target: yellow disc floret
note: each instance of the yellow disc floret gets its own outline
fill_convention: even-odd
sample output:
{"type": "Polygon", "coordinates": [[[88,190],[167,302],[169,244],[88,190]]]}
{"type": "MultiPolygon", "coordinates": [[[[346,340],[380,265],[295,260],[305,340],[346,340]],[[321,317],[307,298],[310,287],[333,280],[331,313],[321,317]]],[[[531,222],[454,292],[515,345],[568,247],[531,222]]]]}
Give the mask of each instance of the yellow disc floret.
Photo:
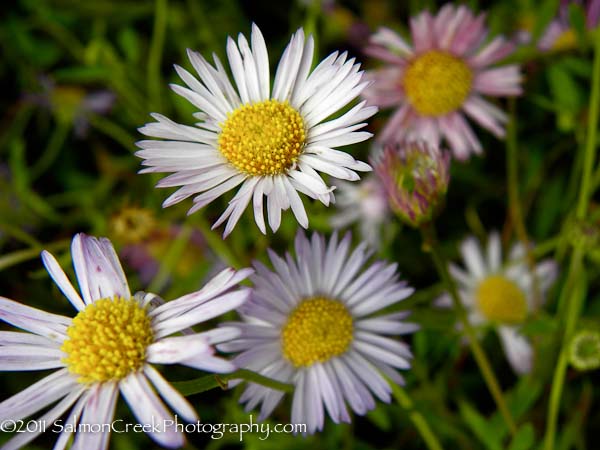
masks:
{"type": "Polygon", "coordinates": [[[409,63],[404,73],[402,81],[405,93],[412,106],[421,114],[427,116],[439,116],[447,114],[459,108],[467,97],[471,89],[473,78],[473,72],[463,60],[449,53],[437,50],[431,50],[418,56],[409,63]]]}
{"type": "Polygon", "coordinates": [[[64,341],[61,350],[68,355],[64,360],[70,372],[79,376],[78,381],[83,383],[100,382],[122,379],[130,373],[141,368],[145,360],[147,346],[153,342],[153,335],[150,318],[144,308],[135,300],[116,297],[98,300],[88,306],[74,318],[72,324],[67,330],[68,339],[64,341]]]}
{"type": "Polygon", "coordinates": [[[303,149],[306,137],[305,133],[304,122],[300,114],[286,102],[282,102],[275,100],[267,100],[257,103],[243,105],[228,115],[228,117],[221,125],[222,130],[218,140],[218,148],[228,161],[240,171],[253,176],[261,176],[274,175],[285,173],[297,160],[303,149]]]}
{"type": "Polygon", "coordinates": [[[296,367],[309,366],[317,362],[324,362],[345,352],[352,341],[353,335],[353,322],[352,317],[347,309],[341,302],[323,297],[312,297],[302,301],[290,315],[282,330],[282,348],[284,357],[296,367]]]}
{"type": "Polygon", "coordinates": [[[513,282],[500,275],[494,275],[486,278],[480,283],[477,289],[476,298],[479,308],[482,313],[488,320],[496,322],[517,324],[523,322],[527,315],[527,303],[525,295],[521,289],[513,282]]]}

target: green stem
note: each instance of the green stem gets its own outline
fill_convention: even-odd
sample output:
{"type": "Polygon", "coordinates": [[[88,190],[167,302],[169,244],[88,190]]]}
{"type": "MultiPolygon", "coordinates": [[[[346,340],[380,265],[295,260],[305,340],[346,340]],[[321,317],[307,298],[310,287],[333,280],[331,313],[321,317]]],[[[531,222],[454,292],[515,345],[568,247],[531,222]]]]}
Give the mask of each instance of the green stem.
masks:
{"type": "Polygon", "coordinates": [[[591,94],[589,108],[588,125],[584,153],[584,165],[578,204],[576,212],[577,218],[581,220],[585,219],[589,202],[592,172],[595,160],[595,155],[600,104],[600,32],[595,33],[594,61],[591,85],[591,94]]]}
{"type": "Polygon", "coordinates": [[[516,103],[515,99],[510,99],[510,119],[507,125],[507,180],[509,199],[509,210],[511,221],[516,231],[518,237],[526,251],[527,260],[527,264],[533,280],[533,302],[536,307],[541,306],[541,293],[538,279],[535,268],[535,257],[532,250],[525,225],[520,201],[518,171],[518,151],[516,121],[516,103]]]}
{"type": "MultiPolygon", "coordinates": [[[[544,449],[549,450],[554,449],[558,417],[562,393],[567,367],[566,349],[576,326],[582,306],[583,296],[579,290],[574,288],[576,277],[581,273],[585,251],[582,245],[577,245],[572,251],[567,280],[563,286],[559,300],[559,317],[565,317],[564,331],[559,359],[555,368],[548,410],[544,449]],[[566,313],[562,313],[566,308],[566,313]]],[[[583,168],[578,203],[575,211],[577,219],[584,220],[587,213],[589,200],[591,193],[591,178],[595,157],[597,131],[600,102],[600,33],[596,33],[594,47],[594,57],[588,125],[584,149],[583,168]]]]}
{"type": "Polygon", "coordinates": [[[154,26],[148,61],[147,73],[148,90],[150,102],[150,109],[156,110],[160,110],[160,99],[161,81],[160,72],[168,12],[167,4],[167,0],[155,0],[154,26]]]}
{"type": "Polygon", "coordinates": [[[34,247],[27,249],[17,251],[1,256],[0,257],[0,271],[12,266],[39,256],[41,251],[44,249],[51,251],[60,250],[69,246],[71,242],[70,240],[62,240],[49,244],[45,244],[44,247],[34,247]]]}
{"type": "Polygon", "coordinates": [[[434,433],[429,426],[429,425],[421,413],[414,409],[414,405],[412,400],[403,388],[393,382],[389,382],[392,389],[392,393],[399,405],[407,411],[410,419],[413,423],[430,450],[444,450],[434,433]]]}
{"type": "Polygon", "coordinates": [[[98,130],[122,145],[126,149],[130,151],[135,150],[134,144],[137,138],[130,134],[130,133],[114,122],[97,114],[90,113],[87,117],[91,125],[98,130]]]}
{"type": "Polygon", "coordinates": [[[429,224],[421,228],[425,248],[430,251],[435,265],[439,275],[442,281],[448,290],[454,303],[454,307],[467,337],[470,348],[491,394],[512,435],[516,434],[517,428],[505,401],[501,388],[495,376],[494,372],[484,351],[480,345],[475,331],[469,321],[455,283],[448,270],[448,264],[439,249],[436,236],[435,229],[433,224],[429,224]]]}
{"type": "Polygon", "coordinates": [[[290,384],[281,382],[264,376],[246,369],[238,369],[237,371],[224,375],[210,375],[192,380],[170,383],[185,396],[189,396],[219,387],[226,388],[229,380],[242,379],[248,382],[256,383],[269,388],[289,393],[293,392],[294,386],[290,384]]]}
{"type": "Polygon", "coordinates": [[[583,248],[579,246],[572,252],[567,278],[563,286],[559,299],[559,316],[564,316],[560,312],[566,308],[564,338],[563,336],[562,346],[553,376],[548,409],[544,448],[546,450],[551,450],[554,448],[556,431],[561,398],[568,364],[568,357],[567,346],[574,331],[581,305],[581,296],[579,290],[575,288],[575,281],[581,269],[581,265],[583,258],[583,248]]]}
{"type": "Polygon", "coordinates": [[[62,121],[59,121],[51,136],[49,141],[42,155],[30,169],[30,182],[32,182],[44,173],[52,164],[55,161],[64,145],[70,129],[70,124],[62,121]]]}

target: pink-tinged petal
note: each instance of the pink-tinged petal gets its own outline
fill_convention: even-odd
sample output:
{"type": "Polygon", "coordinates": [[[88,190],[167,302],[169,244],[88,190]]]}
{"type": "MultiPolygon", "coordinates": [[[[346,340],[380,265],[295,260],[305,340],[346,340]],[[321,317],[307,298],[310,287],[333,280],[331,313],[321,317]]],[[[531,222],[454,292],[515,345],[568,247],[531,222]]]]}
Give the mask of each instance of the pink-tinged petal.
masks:
{"type": "Polygon", "coordinates": [[[206,355],[198,355],[180,362],[181,364],[201,370],[214,373],[230,373],[236,370],[238,368],[231,361],[218,357],[206,355]]]}
{"type": "Polygon", "coordinates": [[[388,47],[392,50],[404,55],[409,56],[413,55],[413,51],[409,44],[397,33],[386,27],[381,27],[370,37],[370,42],[377,45],[388,47]]]}
{"type": "Polygon", "coordinates": [[[219,327],[205,332],[198,333],[198,335],[206,339],[207,343],[211,345],[219,344],[230,341],[237,338],[242,334],[242,330],[237,326],[222,326],[223,324],[222,322],[219,327]]]}
{"type": "Polygon", "coordinates": [[[456,9],[453,7],[440,12],[436,21],[437,41],[438,47],[443,50],[449,50],[451,47],[455,38],[457,31],[461,23],[471,15],[470,11],[463,4],[456,9]]]}
{"type": "Polygon", "coordinates": [[[64,422],[63,425],[64,425],[59,437],[56,442],[52,450],[64,450],[69,442],[69,441],[81,418],[82,412],[89,397],[93,391],[89,389],[84,391],[64,422]]]}
{"type": "Polygon", "coordinates": [[[506,133],[502,124],[507,121],[506,115],[499,109],[488,102],[477,96],[473,96],[464,103],[463,108],[468,115],[482,126],[487,129],[499,138],[503,138],[506,133]]]}
{"type": "Polygon", "coordinates": [[[591,0],[587,6],[586,19],[586,26],[588,29],[592,29],[596,27],[600,20],[600,0],[591,0]]]}
{"type": "Polygon", "coordinates": [[[473,67],[478,68],[488,66],[506,57],[514,51],[514,43],[505,41],[505,38],[498,36],[474,56],[469,59],[469,62],[473,67]]]}
{"type": "Polygon", "coordinates": [[[17,344],[30,345],[39,347],[58,348],[60,347],[60,343],[55,342],[46,338],[46,337],[28,333],[8,331],[0,331],[0,345],[6,345],[17,344]]]}
{"type": "Polygon", "coordinates": [[[410,19],[410,27],[413,38],[414,47],[417,54],[424,52],[433,48],[434,46],[434,39],[435,37],[432,33],[434,23],[431,14],[426,11],[410,19]]]}
{"type": "Polygon", "coordinates": [[[514,371],[519,375],[528,373],[531,371],[533,362],[533,349],[530,343],[514,327],[502,326],[497,330],[499,331],[501,343],[507,358],[514,371]]]}
{"type": "MultiPolygon", "coordinates": [[[[115,407],[118,396],[117,382],[106,382],[94,386],[84,406],[83,413],[79,424],[99,425],[110,424],[114,416],[115,407]]],[[[92,449],[107,450],[111,432],[102,431],[88,431],[81,433],[77,433],[72,449],[75,450],[88,450],[92,449]]]]}
{"type": "Polygon", "coordinates": [[[481,153],[481,145],[473,133],[473,132],[460,113],[455,112],[439,119],[440,128],[442,133],[449,143],[455,157],[460,160],[467,160],[472,153],[481,153]]]}
{"type": "Polygon", "coordinates": [[[120,390],[137,420],[143,424],[155,424],[159,431],[155,431],[153,426],[152,431],[148,433],[151,438],[160,445],[171,448],[177,448],[183,446],[185,442],[184,436],[178,431],[174,425],[175,420],[158,397],[143,374],[133,373],[119,383],[120,390]],[[173,423],[173,427],[168,425],[173,423]]]}
{"type": "Polygon", "coordinates": [[[203,354],[212,351],[205,338],[194,334],[194,335],[170,337],[159,340],[151,344],[146,351],[146,360],[151,363],[160,364],[176,364],[197,354],[203,354]]]}
{"type": "Polygon", "coordinates": [[[404,65],[406,62],[406,57],[398,55],[383,47],[378,45],[371,45],[364,48],[364,53],[369,56],[380,60],[387,63],[399,65],[404,65]]]}
{"type": "Polygon", "coordinates": [[[153,319],[154,323],[157,324],[168,318],[178,316],[200,305],[229,290],[245,279],[255,271],[250,268],[245,268],[237,271],[231,268],[226,268],[213,277],[201,290],[185,295],[175,300],[167,302],[151,311],[150,315],[153,319]]]}
{"type": "Polygon", "coordinates": [[[63,367],[66,365],[61,360],[65,354],[58,348],[51,348],[47,346],[17,345],[4,345],[0,347],[0,371],[23,371],[42,370],[63,367]]]}
{"type": "Polygon", "coordinates": [[[76,274],[85,303],[90,304],[96,300],[118,296],[128,299],[131,295],[125,276],[115,251],[109,240],[105,238],[99,239],[80,233],[73,238],[71,251],[76,274]]]}
{"type": "Polygon", "coordinates": [[[75,388],[78,384],[75,378],[68,373],[67,369],[61,369],[49,375],[25,389],[0,403],[0,423],[6,419],[17,420],[25,418],[44,408],[65,396],[75,388]]]}
{"type": "Polygon", "coordinates": [[[406,128],[409,126],[412,115],[411,108],[408,103],[405,103],[396,111],[388,121],[380,135],[377,138],[378,142],[384,142],[397,139],[400,140],[406,132],[406,128]]]}
{"type": "Polygon", "coordinates": [[[52,254],[44,250],[41,255],[44,266],[54,281],[61,291],[78,311],[85,309],[85,304],[60,266],[52,254]]]}
{"type": "MultiPolygon", "coordinates": [[[[40,417],[35,419],[38,423],[47,425],[55,423],[75,402],[83,394],[85,387],[81,386],[69,394],[49,411],[40,417]]],[[[5,442],[2,446],[2,450],[16,450],[22,448],[44,431],[45,427],[39,426],[29,431],[18,433],[11,439],[5,442]]]]}
{"type": "Polygon", "coordinates": [[[148,379],[156,389],[165,402],[179,415],[189,422],[195,422],[199,421],[199,417],[188,401],[174,388],[170,384],[156,369],[149,365],[144,365],[144,372],[148,379]]]}
{"type": "Polygon", "coordinates": [[[66,331],[73,319],[50,313],[34,308],[26,306],[12,300],[0,296],[0,320],[8,323],[14,326],[47,338],[55,342],[62,342],[66,337],[66,331]]]}
{"type": "Polygon", "coordinates": [[[473,50],[478,47],[486,35],[485,22],[485,14],[481,14],[475,18],[472,15],[459,26],[450,49],[455,55],[462,55],[472,53],[473,50]]]}
{"type": "Polygon", "coordinates": [[[522,78],[518,65],[511,65],[478,72],[475,77],[473,85],[474,90],[488,95],[497,96],[514,96],[519,95],[523,92],[521,86],[522,78]]]}
{"type": "Polygon", "coordinates": [[[237,308],[243,304],[250,296],[251,292],[249,289],[240,289],[240,290],[222,295],[205,304],[199,306],[188,311],[185,315],[171,318],[160,323],[155,326],[155,337],[158,338],[172,334],[181,330],[216,317],[226,312],[237,308]]]}

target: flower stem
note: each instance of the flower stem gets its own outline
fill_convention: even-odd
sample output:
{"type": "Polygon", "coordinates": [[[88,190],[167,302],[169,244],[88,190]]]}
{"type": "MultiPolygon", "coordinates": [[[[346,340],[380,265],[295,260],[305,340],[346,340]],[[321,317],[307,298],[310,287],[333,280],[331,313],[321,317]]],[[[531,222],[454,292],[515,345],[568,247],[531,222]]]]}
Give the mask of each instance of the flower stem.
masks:
{"type": "Polygon", "coordinates": [[[425,248],[430,251],[435,265],[441,280],[448,290],[454,303],[454,307],[467,337],[470,348],[482,374],[488,388],[499,410],[505,421],[510,432],[513,436],[516,434],[517,428],[505,401],[501,388],[496,378],[490,363],[483,349],[480,345],[475,332],[469,321],[461,300],[455,283],[448,270],[448,264],[438,247],[434,225],[431,223],[421,228],[425,248]]]}
{"type": "Polygon", "coordinates": [[[160,73],[163,50],[165,35],[167,24],[167,19],[168,11],[167,0],[155,0],[155,7],[153,32],[148,60],[147,75],[148,90],[151,110],[161,110],[160,103],[161,99],[160,90],[161,84],[160,77],[160,73]]]}
{"type": "MultiPolygon", "coordinates": [[[[576,245],[572,252],[567,279],[563,286],[559,300],[559,306],[566,305],[565,321],[560,354],[554,374],[548,410],[544,449],[549,450],[554,449],[559,409],[567,367],[567,347],[575,329],[582,305],[583,293],[574,288],[576,279],[582,269],[585,250],[582,245],[576,245]]],[[[596,32],[594,40],[594,59],[591,86],[588,123],[584,149],[583,170],[578,201],[575,213],[578,220],[585,220],[587,213],[592,184],[591,179],[595,159],[597,132],[600,104],[600,32],[596,32]]]]}
{"type": "Polygon", "coordinates": [[[535,257],[532,250],[525,225],[521,205],[519,191],[518,168],[518,150],[516,124],[516,103],[515,99],[510,99],[510,119],[507,125],[507,137],[506,141],[507,159],[507,179],[509,203],[509,215],[518,237],[526,251],[527,260],[527,264],[532,277],[533,297],[534,305],[537,307],[541,306],[542,300],[538,277],[536,276],[535,265],[535,257]]]}
{"type": "Polygon", "coordinates": [[[595,155],[600,104],[600,31],[595,32],[594,59],[591,87],[591,94],[589,107],[588,126],[586,137],[584,152],[584,162],[582,179],[576,213],[578,219],[583,220],[586,215],[590,196],[592,192],[590,192],[592,173],[595,160],[595,155]]]}
{"type": "Polygon", "coordinates": [[[567,351],[567,347],[575,328],[581,305],[582,296],[579,290],[575,288],[575,283],[577,276],[580,272],[583,259],[583,247],[579,246],[572,252],[567,278],[562,288],[559,300],[559,305],[564,305],[567,300],[567,296],[569,301],[566,313],[565,326],[561,349],[553,376],[548,409],[544,448],[546,450],[553,450],[554,446],[557,423],[560,404],[565,377],[568,364],[567,351]]]}
{"type": "Polygon", "coordinates": [[[237,371],[223,375],[209,375],[191,380],[170,383],[184,395],[188,396],[199,393],[219,387],[226,388],[228,381],[236,379],[242,379],[246,381],[256,383],[269,388],[286,392],[293,392],[293,386],[264,376],[246,369],[238,369],[237,371]]]}
{"type": "Polygon", "coordinates": [[[429,450],[444,450],[434,433],[429,426],[429,425],[421,413],[414,409],[414,405],[412,400],[403,388],[399,386],[395,383],[390,381],[389,383],[392,389],[392,394],[400,406],[406,410],[411,420],[425,442],[429,450]]]}

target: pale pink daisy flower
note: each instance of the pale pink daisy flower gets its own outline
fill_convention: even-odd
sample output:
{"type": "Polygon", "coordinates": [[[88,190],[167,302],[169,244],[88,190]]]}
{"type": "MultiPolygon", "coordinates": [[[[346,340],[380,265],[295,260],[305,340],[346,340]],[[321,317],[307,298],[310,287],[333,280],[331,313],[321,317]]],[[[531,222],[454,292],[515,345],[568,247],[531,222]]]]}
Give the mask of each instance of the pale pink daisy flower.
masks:
{"type": "Polygon", "coordinates": [[[345,53],[334,52],[311,70],[314,54],[314,40],[300,29],[293,35],[282,56],[271,85],[267,47],[258,26],[253,25],[250,42],[240,33],[237,43],[230,37],[227,44],[227,54],[235,82],[235,89],[218,57],[213,55],[215,68],[197,52],[188,51],[188,57],[200,79],[176,65],[176,71],[187,86],[171,85],[174,91],[189,101],[200,110],[195,116],[200,121],[194,126],[180,125],[159,114],[152,115],[156,122],[147,124],[139,130],[142,134],[166,140],[146,140],[136,143],[142,149],[135,154],[144,159],[142,172],[174,172],[158,183],[158,187],[182,186],[165,200],[162,207],[168,207],[192,196],[194,204],[187,214],[194,213],[227,192],[240,186],[226,209],[212,227],[217,227],[226,222],[224,237],[230,234],[246,208],[252,201],[255,221],[262,233],[266,234],[264,211],[265,196],[268,224],[274,232],[280,227],[281,211],[291,209],[300,226],[308,228],[308,217],[298,191],[327,205],[334,200],[332,187],[328,186],[318,172],[354,182],[359,179],[357,171],[371,171],[371,166],[336,148],[364,141],[372,134],[361,130],[377,110],[375,106],[366,107],[364,101],[354,106],[337,118],[331,118],[357,97],[366,86],[359,64],[345,53]]]}
{"type": "Polygon", "coordinates": [[[426,11],[411,19],[412,46],[397,33],[387,28],[382,28],[372,36],[366,53],[389,63],[386,67],[367,73],[367,78],[373,82],[362,95],[369,103],[383,107],[397,107],[378,139],[383,142],[390,140],[427,140],[432,146],[439,146],[441,139],[446,139],[456,158],[465,160],[473,153],[482,153],[482,146],[465,118],[465,114],[501,139],[505,133],[506,114],[495,105],[486,100],[482,96],[515,96],[521,94],[521,76],[518,65],[489,68],[494,64],[509,55],[514,50],[514,44],[501,37],[494,38],[491,42],[484,44],[487,33],[485,25],[485,14],[475,15],[465,6],[446,4],[435,16],[426,11]]]}
{"type": "MultiPolygon", "coordinates": [[[[166,303],[151,294],[139,293],[133,296],[110,240],[77,234],[72,241],[71,253],[81,294],[79,295],[53,256],[45,251],[41,253],[44,265],[58,287],[79,313],[73,318],[50,313],[0,297],[0,319],[28,332],[0,331],[0,371],[57,370],[24,390],[0,403],[0,423],[22,420],[54,404],[48,411],[38,418],[49,427],[70,410],[54,448],[64,450],[75,429],[89,429],[75,434],[72,449],[85,450],[107,449],[110,435],[106,430],[96,431],[92,425],[101,426],[112,423],[119,391],[128,403],[134,415],[141,424],[151,424],[147,432],[160,445],[173,448],[182,446],[186,442],[180,430],[167,425],[174,420],[165,403],[187,422],[198,422],[198,416],[186,399],[154,368],[154,364],[179,364],[214,373],[227,373],[236,369],[232,363],[215,355],[213,345],[236,338],[240,333],[236,328],[224,327],[194,334],[189,328],[240,306],[249,296],[248,289],[235,289],[236,285],[251,273],[251,268],[238,271],[227,269],[219,274],[201,290],[166,303]]],[[[43,427],[37,427],[30,432],[18,433],[2,445],[3,450],[16,449],[26,445],[43,431],[43,427]]]]}

